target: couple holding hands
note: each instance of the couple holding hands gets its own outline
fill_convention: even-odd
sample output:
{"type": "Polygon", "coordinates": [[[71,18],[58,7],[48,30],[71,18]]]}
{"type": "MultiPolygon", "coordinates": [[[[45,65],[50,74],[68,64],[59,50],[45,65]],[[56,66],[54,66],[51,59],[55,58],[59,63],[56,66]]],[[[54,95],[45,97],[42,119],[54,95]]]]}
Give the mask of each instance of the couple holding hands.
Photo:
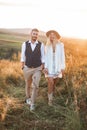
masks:
{"type": "Polygon", "coordinates": [[[50,31],[46,32],[47,40],[46,45],[39,41],[38,42],[39,30],[35,28],[31,30],[30,39],[22,44],[21,57],[21,65],[23,72],[26,86],[25,87],[26,99],[26,103],[29,104],[30,108],[30,110],[35,110],[35,103],[38,91],[40,79],[41,77],[41,72],[43,72],[47,80],[48,88],[48,105],[52,106],[53,104],[53,96],[55,89],[56,83],[58,79],[58,78],[62,78],[63,74],[64,74],[65,66],[65,59],[64,44],[59,40],[61,37],[58,32],[54,30],[48,30],[50,31]],[[32,92],[31,90],[32,87],[32,92]]]}

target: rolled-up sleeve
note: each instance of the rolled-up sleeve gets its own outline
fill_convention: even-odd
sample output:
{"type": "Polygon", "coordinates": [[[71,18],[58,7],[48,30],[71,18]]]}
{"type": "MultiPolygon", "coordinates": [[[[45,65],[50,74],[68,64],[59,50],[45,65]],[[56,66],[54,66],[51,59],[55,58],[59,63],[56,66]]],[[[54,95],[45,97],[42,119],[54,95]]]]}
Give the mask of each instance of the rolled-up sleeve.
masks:
{"type": "Polygon", "coordinates": [[[26,50],[25,41],[22,45],[21,52],[21,62],[25,62],[25,48],[26,50]]]}

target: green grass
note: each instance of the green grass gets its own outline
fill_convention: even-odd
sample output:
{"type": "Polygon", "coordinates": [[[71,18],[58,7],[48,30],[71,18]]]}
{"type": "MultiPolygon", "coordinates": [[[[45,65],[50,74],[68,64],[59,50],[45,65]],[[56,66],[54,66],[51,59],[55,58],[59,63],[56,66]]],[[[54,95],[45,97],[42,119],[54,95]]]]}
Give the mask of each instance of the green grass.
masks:
{"type": "Polygon", "coordinates": [[[21,46],[23,42],[20,37],[20,40],[19,37],[13,36],[15,35],[4,34],[0,34],[0,59],[4,59],[2,58],[7,59],[12,59],[12,57],[14,54],[15,52],[17,56],[18,54],[18,52],[21,51],[21,46]]]}

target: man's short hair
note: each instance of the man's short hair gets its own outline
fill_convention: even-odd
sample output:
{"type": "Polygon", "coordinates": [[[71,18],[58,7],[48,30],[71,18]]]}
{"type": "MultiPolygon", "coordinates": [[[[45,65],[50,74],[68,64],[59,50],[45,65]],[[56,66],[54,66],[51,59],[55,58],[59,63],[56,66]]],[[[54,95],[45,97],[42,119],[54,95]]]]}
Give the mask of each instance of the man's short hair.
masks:
{"type": "Polygon", "coordinates": [[[32,31],[34,31],[38,32],[40,31],[36,28],[33,28],[32,31]]]}

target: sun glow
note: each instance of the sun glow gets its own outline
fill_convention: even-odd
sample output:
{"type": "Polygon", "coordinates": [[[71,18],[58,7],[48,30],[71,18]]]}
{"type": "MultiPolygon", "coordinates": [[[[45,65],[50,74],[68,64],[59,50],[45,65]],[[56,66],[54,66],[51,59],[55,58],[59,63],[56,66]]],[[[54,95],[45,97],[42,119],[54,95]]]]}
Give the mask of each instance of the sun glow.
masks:
{"type": "Polygon", "coordinates": [[[0,28],[31,28],[36,27],[43,31],[46,31],[50,29],[55,29],[63,36],[72,37],[83,38],[87,39],[87,15],[86,0],[66,0],[57,1],[59,0],[55,0],[49,1],[51,0],[46,1],[36,0],[37,1],[31,0],[0,0],[0,28]]]}

